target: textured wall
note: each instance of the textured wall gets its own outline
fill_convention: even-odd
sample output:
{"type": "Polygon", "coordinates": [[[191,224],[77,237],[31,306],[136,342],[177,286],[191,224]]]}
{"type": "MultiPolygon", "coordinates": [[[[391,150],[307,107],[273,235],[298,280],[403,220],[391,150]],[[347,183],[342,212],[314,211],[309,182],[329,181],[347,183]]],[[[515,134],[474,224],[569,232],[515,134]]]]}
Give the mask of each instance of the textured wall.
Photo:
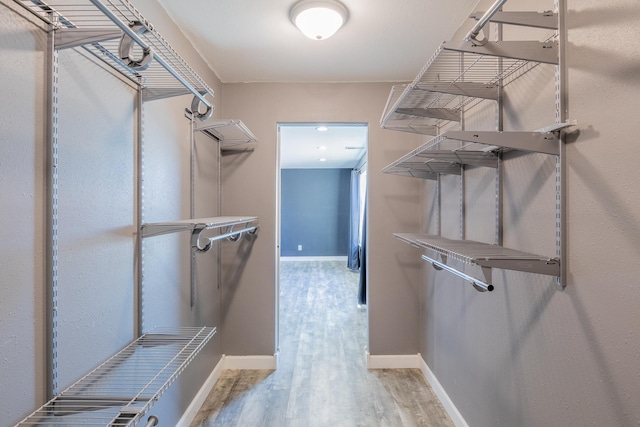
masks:
{"type": "MultiPolygon", "coordinates": [[[[567,146],[568,254],[568,285],[565,291],[557,290],[551,277],[500,270],[494,272],[496,291],[481,295],[457,278],[423,265],[421,353],[465,419],[471,426],[628,426],[640,423],[638,406],[640,351],[637,279],[640,275],[638,225],[640,221],[640,192],[632,183],[639,179],[636,161],[640,156],[637,142],[640,83],[636,67],[639,49],[633,35],[640,17],[636,2],[627,0],[607,2],[568,0],[568,35],[569,117],[577,120],[580,131],[572,136],[567,146]]],[[[504,246],[552,256],[555,252],[555,158],[543,155],[510,153],[504,159],[504,246]]],[[[554,69],[543,65],[507,86],[505,93],[505,130],[533,130],[554,122],[554,69]]],[[[494,231],[492,216],[494,172],[472,169],[466,171],[465,230],[467,238],[491,242],[494,231]]],[[[459,222],[459,204],[443,200],[443,233],[455,233],[459,222]]],[[[552,10],[553,3],[512,0],[505,5],[505,10],[552,10]]],[[[471,110],[467,129],[490,129],[495,120],[471,110]]],[[[539,30],[505,29],[506,39],[541,39],[539,30]]],[[[431,182],[423,185],[425,218],[433,209],[435,188],[431,182]]],[[[458,198],[458,187],[445,181],[442,198],[458,198]]],[[[428,217],[423,228],[433,230],[436,225],[428,217]]],[[[484,10],[493,2],[482,1],[477,9],[484,10]]]]}
{"type": "Polygon", "coordinates": [[[350,201],[350,183],[351,169],[283,169],[281,173],[281,256],[346,256],[348,248],[350,201]],[[302,245],[302,251],[298,251],[298,245],[302,245]]]}
{"type": "Polygon", "coordinates": [[[90,62],[70,49],[59,54],[59,127],[58,172],[58,374],[60,391],[77,379],[79,373],[88,372],[130,341],[134,334],[134,213],[134,190],[131,184],[134,179],[134,135],[133,102],[135,91],[105,70],[90,62]]]}
{"type": "Polygon", "coordinates": [[[0,426],[12,425],[44,399],[45,392],[44,369],[44,267],[44,179],[44,123],[39,119],[43,116],[44,98],[40,90],[44,83],[44,63],[42,51],[46,45],[45,35],[38,27],[28,23],[17,14],[0,4],[0,95],[3,100],[0,106],[0,426]]]}
{"type": "Polygon", "coordinates": [[[224,86],[225,116],[242,119],[260,140],[255,152],[225,157],[223,164],[223,213],[228,214],[251,214],[260,216],[260,231],[248,255],[246,266],[233,282],[225,283],[225,352],[229,354],[271,354],[275,351],[277,310],[275,304],[277,294],[276,189],[277,124],[295,122],[340,122],[367,123],[369,127],[368,161],[369,233],[369,345],[372,354],[415,354],[418,350],[418,265],[410,248],[394,245],[392,232],[415,230],[418,226],[418,182],[382,174],[378,171],[407,151],[416,147],[419,139],[413,135],[387,131],[380,128],[379,119],[390,90],[391,84],[229,84],[224,86]],[[413,263],[414,270],[404,269],[406,263],[413,263]]]}

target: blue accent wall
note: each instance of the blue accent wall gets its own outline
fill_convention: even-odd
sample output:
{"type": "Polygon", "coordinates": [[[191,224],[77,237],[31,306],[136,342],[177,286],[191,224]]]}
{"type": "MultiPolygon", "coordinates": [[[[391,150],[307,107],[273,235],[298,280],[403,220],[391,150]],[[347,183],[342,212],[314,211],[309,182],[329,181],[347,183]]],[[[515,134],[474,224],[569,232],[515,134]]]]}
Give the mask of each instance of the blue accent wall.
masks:
{"type": "Polygon", "coordinates": [[[282,169],[281,174],[281,256],[346,256],[348,247],[349,222],[350,180],[351,169],[282,169]],[[302,251],[298,251],[298,245],[302,245],[302,251]]]}

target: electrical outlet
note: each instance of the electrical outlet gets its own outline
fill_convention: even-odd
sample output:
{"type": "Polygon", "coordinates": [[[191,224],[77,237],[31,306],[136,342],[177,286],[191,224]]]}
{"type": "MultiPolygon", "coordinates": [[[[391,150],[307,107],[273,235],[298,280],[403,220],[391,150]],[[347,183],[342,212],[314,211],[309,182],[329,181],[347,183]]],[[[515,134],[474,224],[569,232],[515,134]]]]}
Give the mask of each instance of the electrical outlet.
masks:
{"type": "Polygon", "coordinates": [[[302,245],[298,245],[298,251],[302,251],[302,245]]]}

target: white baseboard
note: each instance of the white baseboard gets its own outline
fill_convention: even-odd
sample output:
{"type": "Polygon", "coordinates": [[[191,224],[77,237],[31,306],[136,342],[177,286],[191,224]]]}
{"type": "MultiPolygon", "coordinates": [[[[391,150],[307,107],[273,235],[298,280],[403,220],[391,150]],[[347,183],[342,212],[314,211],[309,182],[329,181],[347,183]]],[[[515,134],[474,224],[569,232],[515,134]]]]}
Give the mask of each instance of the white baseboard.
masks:
{"type": "Polygon", "coordinates": [[[347,256],[281,256],[279,260],[284,262],[289,261],[342,261],[347,262],[347,256]]]}
{"type": "Polygon", "coordinates": [[[198,411],[204,403],[207,397],[213,388],[224,368],[225,358],[223,355],[207,379],[190,404],[176,425],[176,427],[189,427],[191,423],[197,415],[198,411]]]}
{"type": "Polygon", "coordinates": [[[419,361],[420,357],[419,354],[401,355],[371,355],[368,353],[366,354],[367,360],[367,369],[400,369],[411,368],[418,369],[420,366],[419,361]]]}
{"type": "Polygon", "coordinates": [[[277,369],[278,363],[278,355],[274,354],[273,356],[224,356],[224,369],[277,369]]]}
{"type": "Polygon", "coordinates": [[[419,368],[422,372],[425,378],[442,404],[449,416],[457,427],[469,427],[468,425],[434,374],[428,366],[421,355],[418,353],[419,363],[419,368]]]}

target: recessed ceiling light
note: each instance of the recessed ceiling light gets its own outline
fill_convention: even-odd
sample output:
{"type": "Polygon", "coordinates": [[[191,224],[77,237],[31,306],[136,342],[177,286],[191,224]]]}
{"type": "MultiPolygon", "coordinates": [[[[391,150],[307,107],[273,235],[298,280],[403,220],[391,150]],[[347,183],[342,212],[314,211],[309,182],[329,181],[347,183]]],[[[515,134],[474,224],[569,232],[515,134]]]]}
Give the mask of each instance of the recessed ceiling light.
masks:
{"type": "Polygon", "coordinates": [[[316,127],[316,129],[317,131],[324,132],[328,131],[328,127],[326,126],[320,126],[316,127]]]}
{"type": "Polygon", "coordinates": [[[324,162],[328,159],[325,158],[322,158],[318,159],[319,161],[324,162]]]}
{"type": "Polygon", "coordinates": [[[325,146],[321,146],[317,147],[319,149],[317,150],[326,151],[327,149],[327,147],[325,146]]]}
{"type": "Polygon", "coordinates": [[[365,148],[366,147],[360,146],[345,146],[345,149],[348,150],[361,150],[365,148]]]}

